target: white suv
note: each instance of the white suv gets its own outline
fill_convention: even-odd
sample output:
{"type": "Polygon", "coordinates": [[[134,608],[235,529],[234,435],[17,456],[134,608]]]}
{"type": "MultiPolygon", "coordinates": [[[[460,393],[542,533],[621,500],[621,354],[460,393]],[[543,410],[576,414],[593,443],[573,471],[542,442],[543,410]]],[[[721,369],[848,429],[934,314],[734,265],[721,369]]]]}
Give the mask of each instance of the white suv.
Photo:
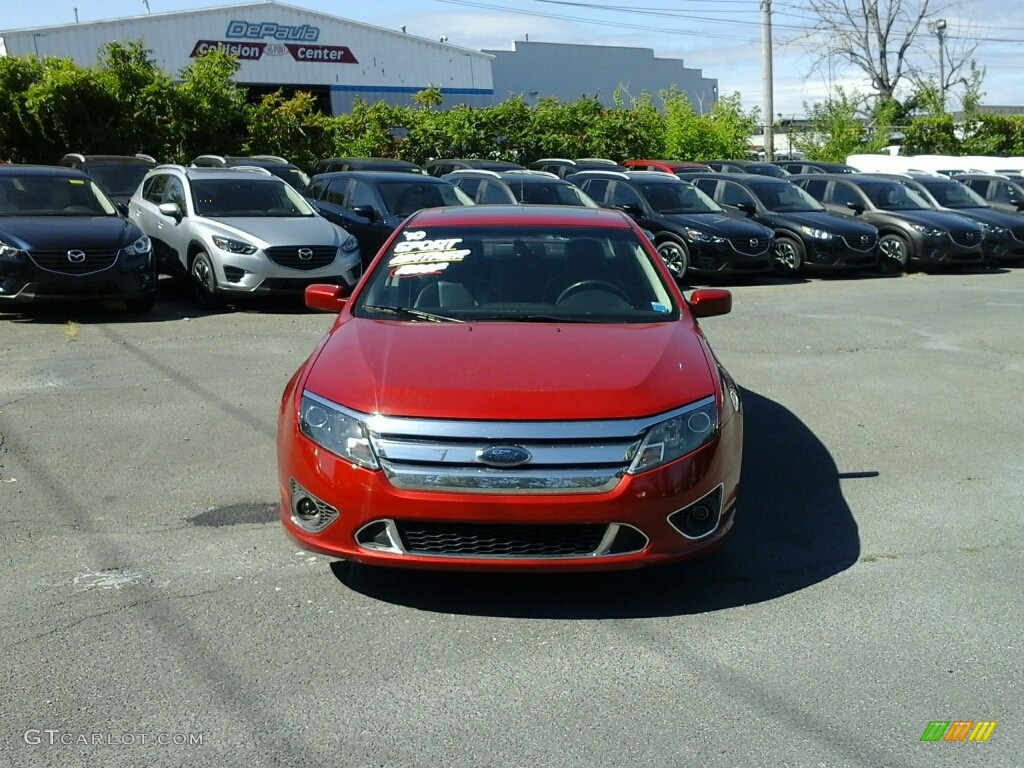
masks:
{"type": "Polygon", "coordinates": [[[361,259],[357,241],[346,230],[322,218],[295,189],[263,168],[188,168],[178,165],[160,165],[150,171],[129,202],[129,217],[151,238],[160,271],[190,277],[194,280],[196,300],[205,308],[215,308],[228,297],[302,291],[310,283],[355,284],[359,274],[361,259]]]}

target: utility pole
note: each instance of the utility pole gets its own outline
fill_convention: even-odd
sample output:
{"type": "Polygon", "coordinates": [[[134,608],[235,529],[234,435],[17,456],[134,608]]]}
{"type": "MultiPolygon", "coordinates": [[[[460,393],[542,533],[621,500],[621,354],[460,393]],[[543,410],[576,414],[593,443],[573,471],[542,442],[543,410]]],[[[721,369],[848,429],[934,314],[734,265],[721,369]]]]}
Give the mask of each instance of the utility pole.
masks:
{"type": "Polygon", "coordinates": [[[770,163],[774,158],[773,116],[774,114],[773,93],[772,50],[771,17],[771,0],[761,0],[762,24],[763,93],[763,108],[764,122],[763,129],[765,160],[770,163]]]}
{"type": "Polygon", "coordinates": [[[942,111],[944,114],[946,109],[945,78],[945,32],[947,24],[945,19],[938,19],[933,23],[932,27],[937,36],[939,45],[939,89],[942,111]]]}

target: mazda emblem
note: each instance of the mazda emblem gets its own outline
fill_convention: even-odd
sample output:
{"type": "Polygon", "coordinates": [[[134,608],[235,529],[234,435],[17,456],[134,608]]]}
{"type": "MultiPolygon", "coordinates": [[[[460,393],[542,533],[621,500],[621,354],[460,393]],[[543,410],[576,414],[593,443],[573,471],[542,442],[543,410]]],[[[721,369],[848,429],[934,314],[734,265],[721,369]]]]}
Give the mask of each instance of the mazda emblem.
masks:
{"type": "Polygon", "coordinates": [[[86,260],[86,255],[83,251],[77,250],[69,250],[67,253],[67,258],[69,262],[74,263],[82,263],[86,260]]]}
{"type": "Polygon", "coordinates": [[[532,459],[531,453],[525,449],[517,446],[507,445],[499,445],[485,448],[478,451],[476,457],[479,462],[490,466],[503,468],[519,466],[528,462],[532,459]]]}
{"type": "Polygon", "coordinates": [[[866,235],[862,235],[861,237],[861,241],[863,244],[867,244],[869,242],[870,238],[866,235]]]}
{"type": "Polygon", "coordinates": [[[759,240],[755,238],[751,238],[753,239],[750,239],[749,243],[751,247],[757,247],[759,244],[759,240]]]}
{"type": "Polygon", "coordinates": [[[313,258],[313,253],[312,249],[306,248],[299,248],[298,251],[298,257],[302,260],[307,261],[313,258]]]}

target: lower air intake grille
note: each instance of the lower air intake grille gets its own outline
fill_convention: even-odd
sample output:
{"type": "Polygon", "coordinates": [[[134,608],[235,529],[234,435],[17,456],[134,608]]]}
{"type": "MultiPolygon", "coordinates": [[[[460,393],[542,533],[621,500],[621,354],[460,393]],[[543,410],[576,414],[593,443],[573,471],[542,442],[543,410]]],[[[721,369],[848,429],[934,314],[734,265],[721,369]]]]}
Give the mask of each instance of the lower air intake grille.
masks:
{"type": "Polygon", "coordinates": [[[396,521],[398,531],[408,554],[521,558],[584,556],[596,552],[609,526],[601,524],[574,524],[550,525],[448,523],[396,521]]]}

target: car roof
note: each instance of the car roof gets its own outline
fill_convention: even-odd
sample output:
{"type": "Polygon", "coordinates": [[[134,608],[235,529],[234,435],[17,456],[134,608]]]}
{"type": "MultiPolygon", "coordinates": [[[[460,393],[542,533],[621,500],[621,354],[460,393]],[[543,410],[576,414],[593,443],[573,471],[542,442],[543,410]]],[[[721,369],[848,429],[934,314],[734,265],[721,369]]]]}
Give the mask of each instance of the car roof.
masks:
{"type": "Polygon", "coordinates": [[[181,173],[190,179],[203,178],[226,178],[230,179],[249,178],[256,178],[264,181],[271,180],[282,183],[287,183],[282,179],[260,166],[197,167],[185,166],[174,164],[162,164],[150,169],[150,173],[158,172],[175,171],[181,173]]]}
{"type": "Polygon", "coordinates": [[[631,229],[631,221],[623,212],[609,209],[558,205],[535,205],[525,206],[489,205],[455,206],[440,208],[424,209],[411,215],[404,226],[483,226],[494,225],[606,227],[620,229],[631,229]]]}
{"type": "Polygon", "coordinates": [[[45,176],[87,179],[91,178],[83,171],[69,167],[59,166],[24,164],[6,164],[0,165],[0,175],[9,176],[45,176]]]}
{"type": "MultiPolygon", "coordinates": [[[[752,183],[765,184],[763,183],[787,184],[794,178],[801,178],[798,176],[792,176],[784,178],[753,173],[732,173],[726,174],[714,172],[707,172],[698,174],[688,174],[688,179],[702,179],[706,178],[718,181],[729,181],[738,183],[742,185],[747,185],[752,183]]],[[[826,174],[807,174],[808,177],[821,178],[826,174]]]]}
{"type": "Polygon", "coordinates": [[[520,185],[525,184],[544,183],[569,184],[565,180],[549,172],[521,169],[511,169],[503,171],[499,171],[488,169],[459,169],[445,176],[453,176],[457,178],[486,178],[500,180],[508,184],[520,185]]]}
{"type": "Polygon", "coordinates": [[[320,173],[312,177],[312,182],[328,179],[339,179],[350,178],[359,179],[369,182],[387,182],[404,181],[425,184],[449,184],[452,183],[438,177],[416,172],[410,172],[375,170],[349,170],[320,173]]]}
{"type": "MultiPolygon", "coordinates": [[[[626,171],[612,169],[606,170],[595,168],[589,168],[567,176],[564,179],[571,182],[573,178],[587,179],[592,178],[617,179],[633,182],[643,181],[645,183],[651,182],[655,183],[670,184],[682,182],[689,183],[673,174],[660,171],[642,171],[630,169],[626,171]]],[[[712,174],[717,177],[722,174],[712,174]]]]}
{"type": "Polygon", "coordinates": [[[105,154],[91,155],[82,155],[75,153],[70,153],[61,158],[81,158],[87,163],[93,164],[97,163],[139,165],[151,166],[157,164],[155,160],[137,156],[129,155],[109,155],[105,154]]]}

